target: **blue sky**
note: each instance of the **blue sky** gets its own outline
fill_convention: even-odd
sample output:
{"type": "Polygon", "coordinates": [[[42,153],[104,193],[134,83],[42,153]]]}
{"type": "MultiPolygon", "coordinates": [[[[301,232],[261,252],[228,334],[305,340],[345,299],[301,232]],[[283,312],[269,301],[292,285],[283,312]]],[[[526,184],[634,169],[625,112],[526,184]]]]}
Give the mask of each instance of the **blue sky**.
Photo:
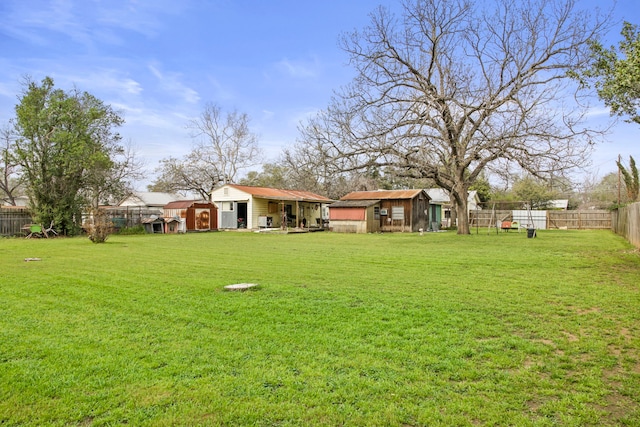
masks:
{"type": "MultiPolygon", "coordinates": [[[[367,24],[370,12],[379,4],[398,4],[393,0],[253,0],[0,0],[0,126],[12,116],[21,89],[20,78],[26,74],[39,81],[46,75],[53,77],[57,87],[70,90],[73,86],[91,93],[122,112],[126,122],[119,132],[137,148],[138,156],[146,160],[150,180],[159,160],[171,156],[181,156],[190,150],[193,142],[185,128],[187,121],[201,113],[206,103],[215,103],[227,112],[236,109],[251,116],[251,128],[259,135],[266,161],[275,160],[283,147],[293,144],[298,134],[297,127],[300,121],[327,106],[333,91],[350,81],[353,75],[346,55],[338,46],[339,35],[367,24]]],[[[593,157],[591,173],[601,175],[615,169],[616,155],[640,157],[639,127],[619,121],[606,142],[600,145],[593,157]]],[[[636,0],[618,0],[614,18],[640,24],[640,3],[636,0]]],[[[609,114],[604,109],[593,112],[593,121],[607,120],[609,114]]],[[[611,7],[612,1],[581,0],[589,4],[611,7]]],[[[611,32],[611,44],[616,40],[620,29],[618,24],[611,32]]]]}

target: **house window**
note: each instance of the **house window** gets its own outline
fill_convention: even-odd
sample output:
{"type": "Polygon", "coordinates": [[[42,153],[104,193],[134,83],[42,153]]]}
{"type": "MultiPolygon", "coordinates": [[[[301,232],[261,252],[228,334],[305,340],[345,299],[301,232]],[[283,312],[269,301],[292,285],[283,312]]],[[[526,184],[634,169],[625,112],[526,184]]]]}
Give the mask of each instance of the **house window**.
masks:
{"type": "Polygon", "coordinates": [[[378,207],[374,207],[374,218],[375,220],[379,220],[380,218],[380,208],[378,207]]]}
{"type": "Polygon", "coordinates": [[[224,188],[223,191],[224,196],[228,196],[229,194],[229,188],[224,188]]]}

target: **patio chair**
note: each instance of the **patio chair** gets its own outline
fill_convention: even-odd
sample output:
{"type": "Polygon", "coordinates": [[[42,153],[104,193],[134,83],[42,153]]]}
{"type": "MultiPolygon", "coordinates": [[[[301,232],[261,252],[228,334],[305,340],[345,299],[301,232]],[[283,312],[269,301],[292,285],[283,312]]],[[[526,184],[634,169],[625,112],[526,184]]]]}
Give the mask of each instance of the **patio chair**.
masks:
{"type": "Polygon", "coordinates": [[[29,234],[26,238],[36,237],[39,238],[44,236],[44,233],[42,225],[38,224],[31,224],[29,227],[29,234]]]}

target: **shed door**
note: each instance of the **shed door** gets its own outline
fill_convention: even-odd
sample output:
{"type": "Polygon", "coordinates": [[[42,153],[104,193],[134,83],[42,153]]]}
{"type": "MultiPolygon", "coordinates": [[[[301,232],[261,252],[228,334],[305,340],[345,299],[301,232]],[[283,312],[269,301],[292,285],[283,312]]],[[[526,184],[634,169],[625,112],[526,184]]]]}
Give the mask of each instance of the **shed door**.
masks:
{"type": "Polygon", "coordinates": [[[221,223],[220,227],[224,229],[236,229],[238,226],[237,202],[222,202],[221,217],[221,223]]]}

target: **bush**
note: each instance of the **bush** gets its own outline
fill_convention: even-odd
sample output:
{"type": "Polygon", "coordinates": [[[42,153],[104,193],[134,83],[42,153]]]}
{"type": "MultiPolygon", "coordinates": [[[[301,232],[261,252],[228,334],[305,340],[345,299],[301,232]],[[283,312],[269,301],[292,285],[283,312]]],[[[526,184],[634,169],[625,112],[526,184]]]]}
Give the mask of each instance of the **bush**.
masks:
{"type": "Polygon", "coordinates": [[[104,243],[107,239],[109,235],[113,233],[114,229],[112,221],[108,218],[104,212],[98,209],[94,211],[87,227],[87,231],[89,239],[94,243],[104,243]]]}
{"type": "Polygon", "coordinates": [[[128,227],[124,227],[120,229],[117,233],[117,234],[122,235],[130,235],[145,234],[146,232],[143,225],[136,225],[138,226],[128,227]]]}

